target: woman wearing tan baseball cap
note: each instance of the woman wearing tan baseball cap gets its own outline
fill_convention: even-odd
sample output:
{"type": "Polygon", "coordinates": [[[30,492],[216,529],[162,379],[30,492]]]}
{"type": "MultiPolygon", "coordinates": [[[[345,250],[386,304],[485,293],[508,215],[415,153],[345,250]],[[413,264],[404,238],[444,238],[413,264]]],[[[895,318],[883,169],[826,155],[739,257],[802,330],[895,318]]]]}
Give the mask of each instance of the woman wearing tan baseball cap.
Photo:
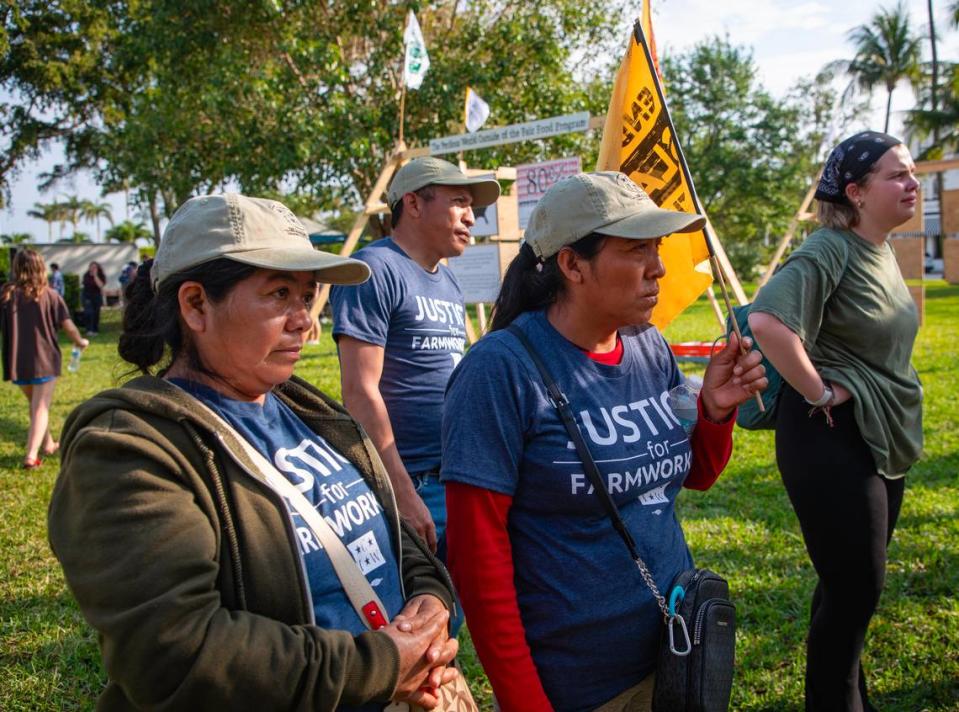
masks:
{"type": "Polygon", "coordinates": [[[649,322],[664,271],[657,247],[669,234],[701,228],[703,217],[660,209],[625,174],[606,172],[577,175],[553,185],[535,208],[520,253],[508,269],[493,313],[492,332],[469,351],[450,380],[444,414],[442,480],[447,484],[449,565],[462,600],[474,643],[503,712],[551,710],[648,710],[663,622],[657,602],[602,507],[522,336],[539,355],[564,394],[607,487],[661,592],[693,562],[673,505],[681,488],[708,489],[718,477],[730,456],[735,408],[767,384],[757,351],[741,357],[735,335],[708,365],[700,395],[688,420],[681,420],[670,406],[670,393],[685,381],[662,335],[649,322]]]}
{"type": "Polygon", "coordinates": [[[358,426],[336,402],[292,375],[311,323],[310,309],[320,281],[342,284],[362,282],[370,275],[365,263],[313,250],[303,226],[284,205],[273,201],[230,194],[196,197],[182,206],[170,221],[151,269],[142,266],[127,295],[119,354],[144,375],[91,399],[72,413],[64,427],[64,457],[49,512],[50,541],[83,614],[97,631],[108,680],[97,708],[381,710],[389,699],[434,707],[440,686],[454,683],[457,673],[447,666],[457,649],[446,633],[453,597],[447,575],[422,542],[402,529],[384,466],[358,426]]]}

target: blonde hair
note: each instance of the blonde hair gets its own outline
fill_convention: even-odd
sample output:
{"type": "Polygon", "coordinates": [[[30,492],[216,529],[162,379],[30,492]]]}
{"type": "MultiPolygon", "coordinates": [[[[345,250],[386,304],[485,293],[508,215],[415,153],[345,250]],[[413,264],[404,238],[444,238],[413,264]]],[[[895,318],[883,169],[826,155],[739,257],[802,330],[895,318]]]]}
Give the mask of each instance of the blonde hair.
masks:
{"type": "MultiPolygon", "coordinates": [[[[830,202],[821,200],[817,201],[817,221],[824,227],[840,230],[849,230],[860,223],[860,211],[849,202],[848,198],[844,196],[846,202],[838,203],[830,202]]],[[[866,174],[854,182],[860,189],[864,189],[878,169],[878,159],[870,167],[866,174]]]]}
{"type": "Polygon", "coordinates": [[[818,201],[816,218],[820,225],[829,228],[840,230],[848,230],[858,225],[860,220],[859,211],[851,205],[847,203],[835,203],[824,201],[818,201]]]}
{"type": "Polygon", "coordinates": [[[36,301],[47,287],[46,272],[46,265],[41,255],[32,249],[22,249],[17,251],[12,266],[12,280],[4,286],[0,301],[5,302],[9,300],[16,289],[21,289],[28,298],[36,301]]]}

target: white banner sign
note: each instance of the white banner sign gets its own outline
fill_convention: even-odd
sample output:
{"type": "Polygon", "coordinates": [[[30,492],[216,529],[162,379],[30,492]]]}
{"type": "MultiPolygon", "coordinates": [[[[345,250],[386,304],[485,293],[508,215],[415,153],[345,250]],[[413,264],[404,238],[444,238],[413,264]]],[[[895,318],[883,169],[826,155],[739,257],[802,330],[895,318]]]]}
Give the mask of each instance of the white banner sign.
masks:
{"type": "Polygon", "coordinates": [[[448,259],[448,265],[458,281],[466,303],[495,302],[500,286],[500,267],[499,246],[495,244],[469,246],[461,256],[448,259]]]}
{"type": "Polygon", "coordinates": [[[436,155],[483,148],[528,140],[540,139],[572,132],[586,132],[589,127],[589,112],[581,112],[573,114],[483,130],[475,132],[431,140],[429,145],[431,154],[436,155]]]}
{"type": "MultiPolygon", "coordinates": [[[[470,231],[472,236],[477,237],[486,237],[499,234],[497,204],[495,203],[484,207],[479,207],[473,206],[473,210],[475,221],[470,231]]],[[[489,173],[480,175],[474,177],[489,178],[495,178],[495,173],[489,173]]]]}
{"type": "Polygon", "coordinates": [[[535,164],[529,164],[517,166],[516,171],[517,178],[516,182],[518,202],[519,227],[525,230],[528,224],[530,215],[533,209],[549,188],[562,179],[576,174],[581,171],[581,162],[579,157],[573,157],[535,164]]]}

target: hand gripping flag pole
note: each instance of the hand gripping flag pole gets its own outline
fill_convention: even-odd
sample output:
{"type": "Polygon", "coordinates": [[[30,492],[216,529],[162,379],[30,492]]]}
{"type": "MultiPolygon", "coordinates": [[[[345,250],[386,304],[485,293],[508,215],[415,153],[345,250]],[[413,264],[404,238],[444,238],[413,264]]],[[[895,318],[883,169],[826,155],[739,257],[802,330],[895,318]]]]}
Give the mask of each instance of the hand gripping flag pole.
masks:
{"type": "MultiPolygon", "coordinates": [[[[640,20],[634,23],[633,40],[642,50],[645,61],[642,71],[648,72],[648,78],[643,76],[642,89],[634,96],[620,96],[618,105],[616,91],[626,92],[630,67],[630,51],[615,84],[600,157],[600,169],[612,167],[625,173],[642,186],[661,207],[705,213],[699,200],[673,123],[666,107],[663,88],[640,20]],[[623,122],[620,132],[614,122],[623,122]],[[686,204],[686,190],[692,205],[686,204]],[[650,87],[656,93],[651,97],[650,87]],[[612,115],[618,109],[620,116],[612,115]]],[[[743,355],[747,353],[740,328],[732,313],[732,306],[725,278],[714,247],[716,238],[708,218],[702,236],[713,277],[719,284],[726,308],[727,318],[738,338],[740,351],[743,355]]],[[[757,392],[755,396],[759,410],[764,411],[761,395],[757,392]]],[[[697,233],[689,239],[696,240],[697,233]]]]}

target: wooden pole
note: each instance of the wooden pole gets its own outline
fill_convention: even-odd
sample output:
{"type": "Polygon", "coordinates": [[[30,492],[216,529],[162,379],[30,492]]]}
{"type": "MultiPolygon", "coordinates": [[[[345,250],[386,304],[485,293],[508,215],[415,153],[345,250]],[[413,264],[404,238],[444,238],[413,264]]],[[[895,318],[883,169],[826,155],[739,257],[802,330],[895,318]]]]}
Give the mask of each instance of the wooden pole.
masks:
{"type": "MultiPolygon", "coordinates": [[[[376,207],[392,176],[402,160],[406,149],[405,144],[400,142],[382,169],[366,202],[364,210],[358,215],[340,251],[340,255],[344,257],[350,256],[358,243],[371,215],[371,208],[376,207]]],[[[307,340],[311,342],[317,341],[322,331],[319,319],[323,309],[328,301],[330,289],[330,284],[322,284],[312,309],[313,325],[307,340]]]]}
{"type": "MultiPolygon", "coordinates": [[[[718,265],[720,265],[727,280],[732,289],[738,303],[741,305],[747,304],[748,300],[741,284],[731,264],[722,244],[718,238],[709,218],[706,218],[707,225],[709,245],[717,260],[718,265]]],[[[705,213],[700,206],[699,212],[705,216],[705,213]]]]}
{"type": "MultiPolygon", "coordinates": [[[[731,325],[739,340],[739,347],[741,354],[745,355],[747,353],[743,342],[743,337],[737,321],[734,316],[724,278],[717,258],[714,254],[710,259],[710,263],[713,269],[714,274],[719,284],[731,325]]],[[[760,412],[765,412],[765,409],[760,392],[754,394],[760,412]]]]}
{"type": "Polygon", "coordinates": [[[398,141],[399,145],[404,145],[405,106],[406,86],[405,81],[401,90],[399,118],[399,139],[398,141]]]}
{"type": "Polygon", "coordinates": [[[726,320],[724,317],[720,306],[713,291],[712,286],[710,286],[707,290],[706,294],[719,324],[723,328],[725,328],[726,320]]]}
{"type": "Polygon", "coordinates": [[[753,296],[754,300],[762,287],[768,282],[775,270],[792,240],[801,221],[806,218],[806,214],[812,202],[822,171],[820,170],[807,192],[799,209],[791,220],[783,237],[780,241],[766,270],[759,282],[756,291],[753,296]]]}

